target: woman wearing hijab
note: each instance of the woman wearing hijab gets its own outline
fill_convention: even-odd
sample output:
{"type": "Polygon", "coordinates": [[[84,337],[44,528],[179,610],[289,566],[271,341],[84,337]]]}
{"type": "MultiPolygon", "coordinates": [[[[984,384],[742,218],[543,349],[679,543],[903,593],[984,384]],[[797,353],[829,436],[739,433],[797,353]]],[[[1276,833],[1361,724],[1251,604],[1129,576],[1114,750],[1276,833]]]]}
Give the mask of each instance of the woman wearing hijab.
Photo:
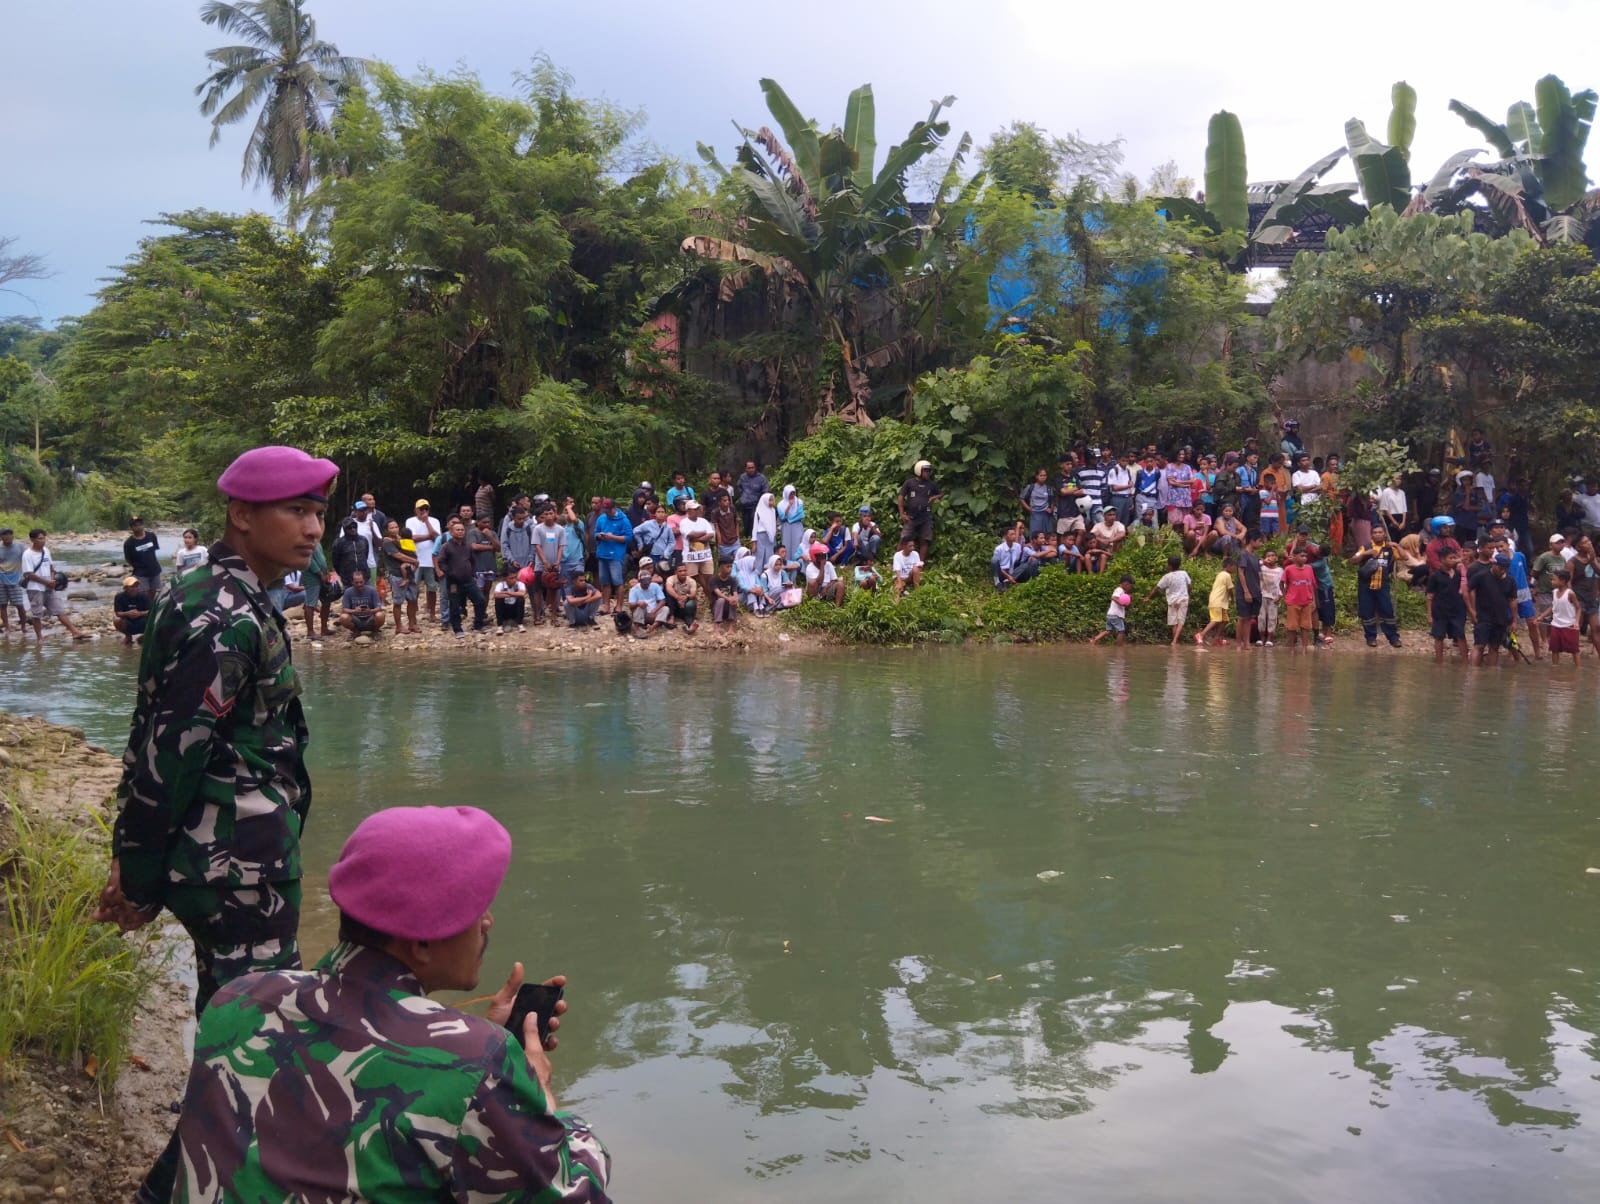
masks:
{"type": "Polygon", "coordinates": [[[778,521],[772,493],[762,493],[753,513],[754,557],[758,567],[767,564],[776,548],[778,540],[778,521]]]}
{"type": "MultiPolygon", "coordinates": [[[[754,615],[764,615],[769,608],[764,577],[758,566],[758,554],[749,548],[744,548],[735,559],[733,569],[742,605],[754,615]]],[[[770,504],[770,495],[766,495],[766,499],[770,504]]]]}
{"type": "Polygon", "coordinates": [[[785,547],[792,549],[807,545],[803,543],[805,532],[804,524],[805,512],[803,501],[799,498],[793,484],[784,486],[782,493],[782,501],[776,509],[776,518],[781,527],[780,540],[785,547]]]}
{"type": "Polygon", "coordinates": [[[784,556],[780,553],[774,553],[768,560],[766,568],[761,575],[761,582],[765,596],[773,610],[781,609],[783,594],[792,587],[785,580],[783,568],[784,556]]]}

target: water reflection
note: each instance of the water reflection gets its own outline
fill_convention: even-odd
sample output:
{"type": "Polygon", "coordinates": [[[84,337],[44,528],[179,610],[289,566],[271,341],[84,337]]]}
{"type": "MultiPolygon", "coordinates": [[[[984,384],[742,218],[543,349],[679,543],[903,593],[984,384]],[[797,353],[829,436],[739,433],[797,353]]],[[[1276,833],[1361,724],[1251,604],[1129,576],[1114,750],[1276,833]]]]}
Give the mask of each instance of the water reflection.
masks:
{"type": "MultiPolygon", "coordinates": [[[[491,974],[516,957],[572,976],[574,1008],[559,1073],[618,1149],[622,1173],[654,1199],[991,1196],[997,1164],[1017,1198],[1055,1198],[1067,1187],[1105,1199],[1565,1199],[1572,1176],[1600,1171],[1600,1152],[1566,1134],[1599,1114],[1600,1004],[1591,934],[1593,815],[1565,752],[1595,740],[1594,685],[1513,672],[1469,677],[1406,660],[1133,651],[851,658],[847,661],[558,670],[330,658],[307,667],[317,801],[306,849],[315,883],[360,815],[393,801],[472,801],[495,810],[513,831],[519,856],[498,906],[491,974]]],[[[330,937],[325,901],[308,910],[309,946],[330,937]]],[[[0,706],[41,684],[5,676],[0,706]]],[[[89,679],[84,691],[107,709],[119,691],[89,679]]]]}

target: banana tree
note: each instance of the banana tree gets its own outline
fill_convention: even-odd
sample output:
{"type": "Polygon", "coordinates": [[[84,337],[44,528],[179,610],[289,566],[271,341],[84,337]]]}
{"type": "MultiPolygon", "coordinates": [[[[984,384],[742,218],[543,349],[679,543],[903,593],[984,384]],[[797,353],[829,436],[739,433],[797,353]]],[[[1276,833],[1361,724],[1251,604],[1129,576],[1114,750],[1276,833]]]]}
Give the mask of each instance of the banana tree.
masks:
{"type": "MultiPolygon", "coordinates": [[[[952,95],[934,102],[927,118],[914,124],[902,142],[892,147],[878,165],[874,97],[870,84],[857,88],[848,96],[843,125],[824,130],[805,116],[774,80],[763,79],[760,84],[780,135],[767,125],[754,130],[736,125],[742,137],[733,167],[725,167],[709,147],[699,144],[700,157],[737,193],[741,206],[724,238],[689,239],[683,246],[688,253],[737,262],[737,271],[761,273],[795,291],[840,357],[849,400],[838,406],[832,382],[826,385],[810,424],[834,414],[856,424],[870,425],[868,369],[890,359],[894,350],[880,347],[864,353],[861,302],[868,289],[895,292],[922,273],[925,239],[935,222],[917,223],[906,197],[906,172],[941,145],[950,128],[940,115],[955,99],[952,95]]],[[[953,170],[970,147],[970,138],[962,137],[953,170]]]]}
{"type": "Polygon", "coordinates": [[[1524,229],[1541,243],[1586,243],[1600,250],[1600,190],[1591,190],[1583,156],[1597,109],[1597,94],[1592,88],[1573,95],[1561,79],[1552,73],[1535,84],[1535,102],[1518,101],[1509,107],[1504,124],[1494,122],[1480,111],[1454,99],[1448,107],[1487,139],[1500,158],[1497,162],[1467,167],[1465,187],[1479,191],[1503,229],[1524,229]]]}
{"type": "Polygon", "coordinates": [[[1215,234],[1232,233],[1251,245],[1278,245],[1292,238],[1296,222],[1314,213],[1326,213],[1342,223],[1360,222],[1366,213],[1353,199],[1357,185],[1317,183],[1344,155],[1342,148],[1318,160],[1293,179],[1249,185],[1244,135],[1237,115],[1224,110],[1213,115],[1209,123],[1206,156],[1206,188],[1204,201],[1175,196],[1161,198],[1160,205],[1172,219],[1189,221],[1215,234]],[[1261,221],[1250,227],[1249,210],[1252,202],[1269,204],[1261,221]]]}

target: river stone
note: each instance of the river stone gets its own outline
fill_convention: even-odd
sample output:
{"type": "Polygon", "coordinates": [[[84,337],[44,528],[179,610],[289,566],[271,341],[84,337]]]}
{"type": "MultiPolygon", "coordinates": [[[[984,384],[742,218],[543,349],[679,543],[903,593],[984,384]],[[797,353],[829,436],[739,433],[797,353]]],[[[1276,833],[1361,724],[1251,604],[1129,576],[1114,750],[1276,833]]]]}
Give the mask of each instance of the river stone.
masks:
{"type": "Polygon", "coordinates": [[[355,646],[365,646],[369,645],[373,642],[370,637],[365,635],[358,635],[353,642],[355,646]]]}

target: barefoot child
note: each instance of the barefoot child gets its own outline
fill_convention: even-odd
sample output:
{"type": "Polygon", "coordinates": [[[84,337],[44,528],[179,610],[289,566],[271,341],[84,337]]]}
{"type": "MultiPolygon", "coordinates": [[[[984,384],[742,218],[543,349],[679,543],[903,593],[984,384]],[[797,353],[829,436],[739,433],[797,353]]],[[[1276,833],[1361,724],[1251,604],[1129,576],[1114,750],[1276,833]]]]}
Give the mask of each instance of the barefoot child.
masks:
{"type": "Polygon", "coordinates": [[[1225,558],[1223,566],[1215,576],[1208,601],[1209,621],[1204,629],[1194,637],[1197,645],[1203,647],[1207,646],[1207,639],[1214,631],[1219,633],[1218,643],[1225,645],[1230,642],[1225,638],[1227,626],[1233,606],[1235,584],[1233,574],[1236,561],[1231,555],[1225,558]]]}
{"type": "Polygon", "coordinates": [[[1556,666],[1562,653],[1570,653],[1576,666],[1579,658],[1578,605],[1576,597],[1571,588],[1571,572],[1565,568],[1554,571],[1550,608],[1537,620],[1549,622],[1549,646],[1552,668],[1556,666]]]}
{"type": "Polygon", "coordinates": [[[1145,600],[1150,601],[1159,590],[1164,594],[1167,604],[1167,624],[1172,634],[1170,647],[1175,647],[1179,644],[1186,619],[1192,578],[1182,568],[1182,556],[1169,556],[1168,561],[1168,572],[1160,578],[1145,600]]]}
{"type": "Polygon", "coordinates": [[[1291,637],[1291,651],[1298,652],[1302,639],[1308,649],[1314,646],[1313,626],[1316,597],[1316,574],[1309,564],[1307,552],[1303,548],[1294,554],[1293,562],[1285,567],[1282,580],[1285,626],[1291,637]]]}
{"type": "Polygon", "coordinates": [[[1132,603],[1131,590],[1135,583],[1131,576],[1124,575],[1117,587],[1113,592],[1105,621],[1105,628],[1091,639],[1091,644],[1098,644],[1107,634],[1114,634],[1116,646],[1121,647],[1125,645],[1126,621],[1126,607],[1132,603]]]}
{"type": "Polygon", "coordinates": [[[1273,637],[1277,624],[1279,605],[1282,594],[1283,567],[1279,564],[1277,551],[1269,550],[1262,555],[1261,582],[1261,600],[1260,631],[1263,647],[1274,647],[1273,637]]]}

